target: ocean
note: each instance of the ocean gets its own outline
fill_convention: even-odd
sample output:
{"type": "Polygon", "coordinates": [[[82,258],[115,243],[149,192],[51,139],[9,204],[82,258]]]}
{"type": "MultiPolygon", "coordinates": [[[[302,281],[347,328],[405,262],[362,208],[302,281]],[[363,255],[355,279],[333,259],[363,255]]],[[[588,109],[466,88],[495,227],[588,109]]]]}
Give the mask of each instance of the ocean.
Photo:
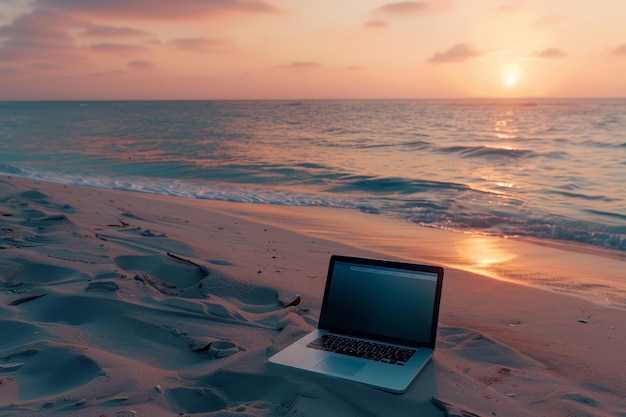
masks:
{"type": "Polygon", "coordinates": [[[484,235],[533,238],[538,241],[582,244],[609,251],[626,251],[626,99],[484,99],[476,100],[335,100],[275,101],[118,101],[96,102],[0,102],[0,173],[54,182],[204,199],[281,205],[324,206],[356,210],[406,221],[416,228],[427,227],[484,235]]]}

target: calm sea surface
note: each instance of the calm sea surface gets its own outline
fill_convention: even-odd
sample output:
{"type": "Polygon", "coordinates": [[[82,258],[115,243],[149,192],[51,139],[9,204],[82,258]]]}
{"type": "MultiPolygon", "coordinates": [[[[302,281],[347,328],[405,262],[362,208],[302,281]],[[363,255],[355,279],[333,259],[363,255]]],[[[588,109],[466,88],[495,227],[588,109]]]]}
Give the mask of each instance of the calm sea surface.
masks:
{"type": "Polygon", "coordinates": [[[207,199],[276,204],[338,207],[402,219],[419,226],[502,236],[526,236],[548,241],[574,242],[626,252],[626,99],[486,100],[415,100],[293,101],[0,102],[0,172],[48,181],[207,199]]]}

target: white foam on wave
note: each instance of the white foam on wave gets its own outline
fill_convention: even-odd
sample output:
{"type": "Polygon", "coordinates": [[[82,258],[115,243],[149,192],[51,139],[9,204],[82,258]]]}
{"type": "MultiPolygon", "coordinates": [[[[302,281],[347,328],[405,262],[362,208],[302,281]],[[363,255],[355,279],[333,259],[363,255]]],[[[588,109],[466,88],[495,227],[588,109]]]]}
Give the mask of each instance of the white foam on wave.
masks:
{"type": "Polygon", "coordinates": [[[582,243],[606,249],[626,250],[626,237],[619,228],[612,230],[595,230],[586,223],[579,220],[556,217],[546,214],[541,216],[518,213],[519,217],[511,216],[504,211],[490,212],[473,211],[468,200],[456,208],[452,206],[440,207],[440,204],[429,204],[429,200],[405,200],[368,193],[330,192],[316,192],[310,189],[305,192],[288,187],[250,186],[170,179],[162,179],[128,176],[116,178],[103,175],[88,176],[77,174],[69,174],[0,165],[0,172],[54,183],[138,192],[177,197],[246,203],[294,206],[308,206],[340,208],[376,214],[405,221],[418,227],[429,227],[467,233],[473,233],[497,236],[521,236],[535,238],[540,240],[582,243]]]}
{"type": "MultiPolygon", "coordinates": [[[[138,192],[187,198],[214,200],[247,203],[299,206],[315,206],[360,209],[367,209],[362,203],[349,199],[335,199],[321,195],[297,193],[286,189],[255,188],[251,187],[213,184],[206,182],[201,184],[188,181],[175,180],[169,179],[165,181],[138,177],[132,177],[114,178],[102,175],[94,176],[87,176],[75,174],[61,174],[49,171],[40,171],[27,168],[14,169],[8,172],[0,167],[0,172],[43,181],[62,184],[138,192]]],[[[370,211],[376,211],[378,208],[371,206],[370,211]]]]}

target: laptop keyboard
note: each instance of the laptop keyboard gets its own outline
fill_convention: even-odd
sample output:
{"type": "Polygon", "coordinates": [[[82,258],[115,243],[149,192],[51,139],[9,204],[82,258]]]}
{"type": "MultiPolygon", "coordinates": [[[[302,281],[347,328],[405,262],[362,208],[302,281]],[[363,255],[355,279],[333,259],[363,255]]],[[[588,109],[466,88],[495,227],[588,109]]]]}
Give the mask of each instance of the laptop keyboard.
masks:
{"type": "Polygon", "coordinates": [[[309,343],[306,347],[343,354],[355,357],[403,366],[415,352],[415,349],[401,347],[389,345],[368,341],[349,338],[333,335],[323,335],[323,336],[309,343]]]}

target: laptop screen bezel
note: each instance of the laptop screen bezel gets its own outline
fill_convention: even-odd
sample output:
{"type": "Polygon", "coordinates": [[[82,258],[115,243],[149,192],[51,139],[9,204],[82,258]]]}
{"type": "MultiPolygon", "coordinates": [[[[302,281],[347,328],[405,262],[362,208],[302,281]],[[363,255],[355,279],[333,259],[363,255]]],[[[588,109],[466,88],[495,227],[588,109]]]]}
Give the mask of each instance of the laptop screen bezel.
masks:
{"type": "Polygon", "coordinates": [[[318,329],[349,336],[380,341],[395,344],[420,348],[427,348],[434,349],[436,340],[444,271],[442,267],[430,265],[424,265],[405,262],[376,259],[363,258],[338,255],[332,255],[330,259],[323,299],[318,326],[318,329]],[[336,263],[346,263],[361,266],[368,266],[400,269],[415,272],[423,272],[437,275],[436,290],[432,315],[431,331],[427,342],[417,342],[417,341],[365,333],[338,327],[334,325],[327,308],[329,295],[333,276],[334,268],[336,263]]]}

